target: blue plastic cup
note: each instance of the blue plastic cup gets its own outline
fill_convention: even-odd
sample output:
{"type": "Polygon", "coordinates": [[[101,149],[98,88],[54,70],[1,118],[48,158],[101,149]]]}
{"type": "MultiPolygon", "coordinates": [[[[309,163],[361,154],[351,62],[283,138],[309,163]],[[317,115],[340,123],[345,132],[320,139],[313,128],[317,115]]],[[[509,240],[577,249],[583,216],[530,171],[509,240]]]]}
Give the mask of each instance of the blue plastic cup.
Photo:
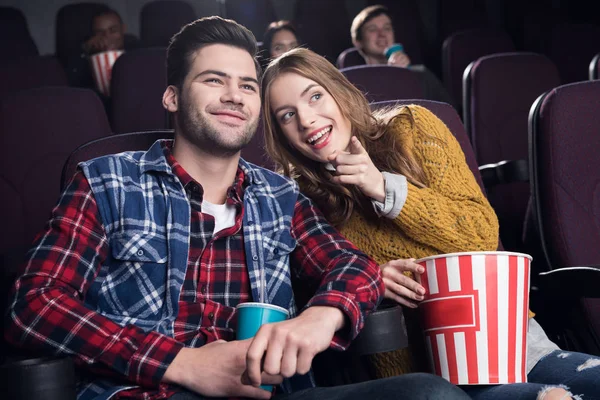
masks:
{"type": "MultiPolygon", "coordinates": [[[[279,306],[265,303],[253,302],[240,303],[237,307],[237,339],[242,340],[254,337],[262,325],[270,323],[280,322],[289,318],[289,311],[279,306]]],[[[272,391],[272,385],[261,385],[262,390],[272,391]]]]}

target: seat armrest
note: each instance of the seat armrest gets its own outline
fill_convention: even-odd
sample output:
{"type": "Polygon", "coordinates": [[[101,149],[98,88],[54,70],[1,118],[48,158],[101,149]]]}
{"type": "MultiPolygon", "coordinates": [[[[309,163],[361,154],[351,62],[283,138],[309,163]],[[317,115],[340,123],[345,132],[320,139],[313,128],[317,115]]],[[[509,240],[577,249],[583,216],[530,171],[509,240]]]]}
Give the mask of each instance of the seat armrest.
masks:
{"type": "Polygon", "coordinates": [[[490,187],[502,184],[517,182],[529,182],[529,168],[527,160],[505,160],[494,164],[487,164],[479,166],[479,170],[485,187],[490,187]]]}
{"type": "Polygon", "coordinates": [[[393,351],[408,346],[408,338],[404,314],[400,305],[394,304],[389,306],[382,306],[367,317],[363,329],[352,343],[348,350],[359,356],[379,353],[393,351]]]}
{"type": "Polygon", "coordinates": [[[580,266],[576,267],[567,267],[539,273],[541,290],[547,293],[552,293],[552,295],[557,297],[564,296],[574,298],[600,298],[600,266],[580,266]]]}

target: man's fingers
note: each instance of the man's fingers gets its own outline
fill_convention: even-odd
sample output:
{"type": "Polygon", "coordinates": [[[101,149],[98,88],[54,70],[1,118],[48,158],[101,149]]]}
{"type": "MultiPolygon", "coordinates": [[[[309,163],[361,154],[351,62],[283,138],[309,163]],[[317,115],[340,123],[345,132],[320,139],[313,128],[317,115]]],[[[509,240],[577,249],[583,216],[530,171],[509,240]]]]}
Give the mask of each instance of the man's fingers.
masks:
{"type": "Polygon", "coordinates": [[[268,335],[264,334],[261,334],[262,328],[255,337],[250,346],[246,355],[246,362],[247,376],[251,385],[255,386],[259,386],[261,382],[261,365],[262,359],[267,349],[268,341],[268,335]]]}
{"type": "Polygon", "coordinates": [[[293,376],[296,372],[298,357],[298,348],[296,343],[288,343],[283,352],[283,356],[281,359],[281,366],[280,370],[282,376],[287,377],[293,376]]]}
{"type": "Polygon", "coordinates": [[[303,375],[309,372],[313,359],[315,355],[308,347],[303,347],[299,352],[297,361],[296,372],[299,374],[303,375]]]}
{"type": "Polygon", "coordinates": [[[271,375],[277,375],[281,373],[281,367],[283,354],[285,345],[284,339],[279,335],[275,335],[273,330],[271,330],[265,356],[264,355],[263,371],[271,375]]]}

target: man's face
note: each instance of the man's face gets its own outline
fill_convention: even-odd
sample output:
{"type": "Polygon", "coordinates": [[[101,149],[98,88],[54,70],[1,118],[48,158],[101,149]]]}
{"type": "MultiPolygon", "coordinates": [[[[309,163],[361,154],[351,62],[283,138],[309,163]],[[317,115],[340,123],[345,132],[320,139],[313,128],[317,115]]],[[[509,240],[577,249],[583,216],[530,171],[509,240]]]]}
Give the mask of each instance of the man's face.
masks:
{"type": "Polygon", "coordinates": [[[191,66],[178,95],[178,103],[175,117],[179,131],[186,139],[200,148],[220,156],[230,156],[238,152],[249,143],[255,133],[259,118],[261,102],[254,60],[248,52],[236,47],[220,44],[204,46],[193,55],[191,66]]]}
{"type": "Polygon", "coordinates": [[[112,14],[104,14],[94,18],[92,28],[94,36],[99,36],[104,38],[106,42],[106,46],[105,50],[120,50],[124,49],[124,38],[125,28],[118,15],[112,14]]]}
{"type": "Polygon", "coordinates": [[[387,47],[394,43],[394,32],[391,20],[387,15],[382,14],[366,22],[362,28],[362,40],[358,41],[355,43],[359,49],[368,56],[381,57],[387,47]]]}

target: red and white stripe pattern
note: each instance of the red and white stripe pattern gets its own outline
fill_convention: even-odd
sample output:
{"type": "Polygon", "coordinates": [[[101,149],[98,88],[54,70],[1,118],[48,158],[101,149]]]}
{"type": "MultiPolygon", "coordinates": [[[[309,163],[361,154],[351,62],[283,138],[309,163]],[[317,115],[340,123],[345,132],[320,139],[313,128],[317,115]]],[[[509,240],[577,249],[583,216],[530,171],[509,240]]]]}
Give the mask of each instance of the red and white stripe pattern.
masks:
{"type": "Polygon", "coordinates": [[[421,277],[421,283],[427,290],[426,298],[420,305],[426,344],[433,372],[455,384],[490,384],[526,382],[527,329],[528,325],[530,257],[513,253],[498,252],[449,255],[445,257],[424,259],[416,261],[425,267],[426,271],[421,277]]]}
{"type": "Polygon", "coordinates": [[[89,57],[92,67],[93,75],[96,86],[100,92],[106,96],[110,96],[110,83],[113,65],[117,59],[124,51],[120,50],[116,50],[112,51],[107,51],[95,54],[89,57]]]}

